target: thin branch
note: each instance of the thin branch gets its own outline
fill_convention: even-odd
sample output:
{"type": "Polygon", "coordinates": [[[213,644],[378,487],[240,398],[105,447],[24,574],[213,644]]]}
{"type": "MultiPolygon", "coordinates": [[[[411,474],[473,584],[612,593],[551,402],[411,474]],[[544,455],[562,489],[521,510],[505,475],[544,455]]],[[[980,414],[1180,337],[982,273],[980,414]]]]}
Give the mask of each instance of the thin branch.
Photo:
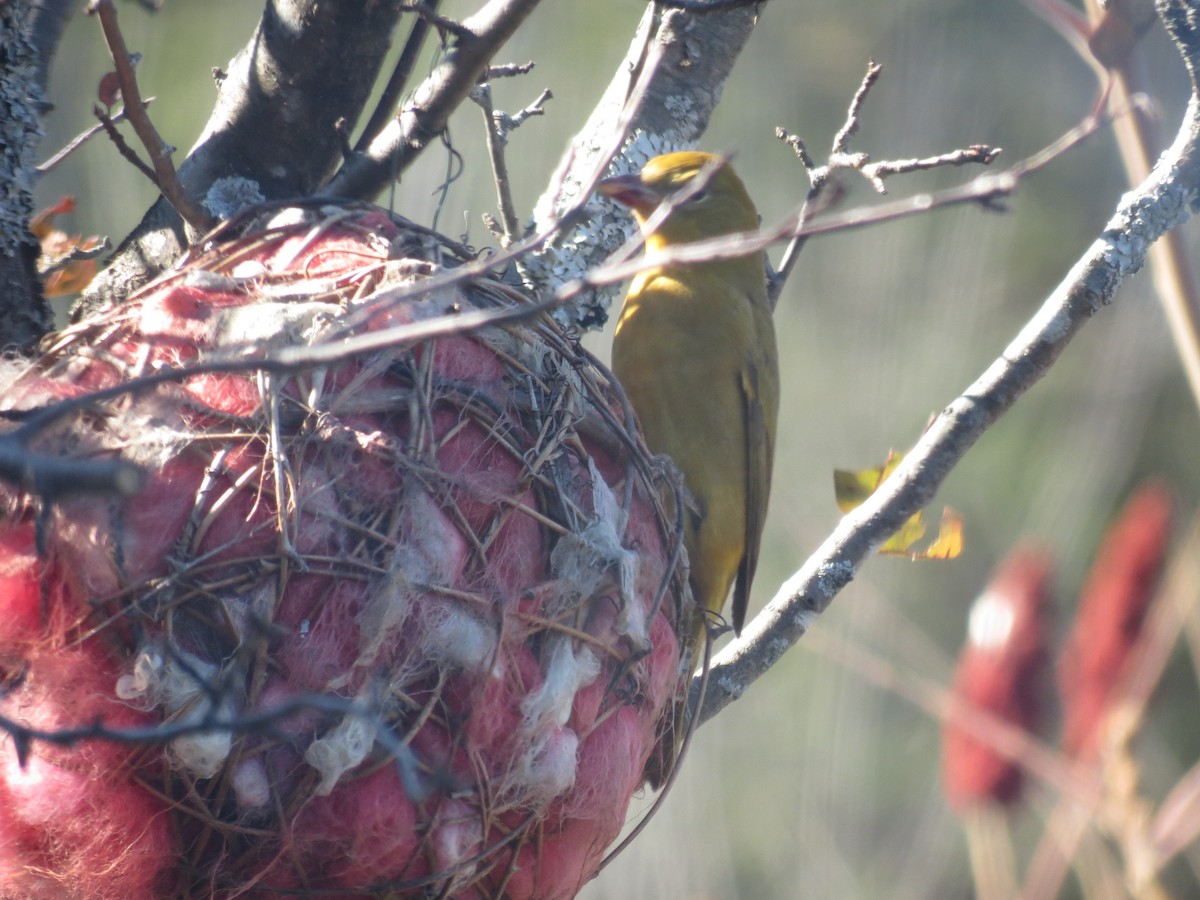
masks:
{"type": "MultiPolygon", "coordinates": [[[[40,176],[50,172],[81,147],[89,140],[107,128],[102,118],[101,121],[82,132],[42,163],[35,167],[40,176]]],[[[125,107],[123,106],[111,115],[105,114],[108,118],[108,122],[115,125],[126,119],[125,107]]],[[[146,108],[154,102],[155,97],[150,97],[143,100],[143,104],[146,108]]]]}
{"type": "Polygon", "coordinates": [[[199,232],[207,231],[214,223],[213,217],[187,193],[180,181],[171,158],[174,149],[165,143],[157,132],[147,114],[127,48],[118,23],[116,10],[112,0],[91,0],[87,8],[88,15],[98,15],[104,36],[113,60],[129,120],[151,159],[156,184],[163,195],[186,222],[199,232]]]}
{"type": "Polygon", "coordinates": [[[382,129],[361,154],[346,164],[327,186],[327,192],[340,197],[371,198],[403,172],[429,143],[444,131],[450,115],[461,103],[476,84],[492,56],[516,30],[537,5],[540,0],[491,0],[481,10],[463,22],[455,41],[438,66],[416,91],[413,101],[382,129]]]}
{"type": "Polygon", "coordinates": [[[470,97],[483,110],[487,146],[493,171],[502,226],[501,240],[503,246],[509,246],[520,233],[520,224],[511,190],[511,184],[504,152],[509,133],[518,127],[531,116],[544,115],[543,103],[552,98],[552,92],[547,88],[529,105],[514,115],[495,110],[492,103],[491,88],[489,82],[482,82],[472,90],[470,97]]]}
{"type": "Polygon", "coordinates": [[[850,151],[850,139],[860,129],[863,105],[882,72],[882,67],[873,60],[869,60],[866,72],[848,107],[846,120],[833,139],[830,154],[824,165],[816,165],[804,142],[796,135],[789,134],[781,127],[776,128],[775,136],[790,146],[805,169],[811,184],[797,220],[795,235],[783,253],[778,269],[768,275],[769,300],[774,308],[809,236],[806,231],[807,223],[820,212],[832,206],[839,197],[834,176],[845,169],[855,171],[868,181],[876,192],[882,195],[888,193],[883,179],[892,176],[937,168],[975,164],[990,165],[1000,153],[1000,149],[982,145],[975,145],[926,158],[920,158],[871,162],[869,154],[850,151]]]}
{"type": "Polygon", "coordinates": [[[486,75],[486,80],[494,80],[500,78],[504,78],[515,77],[527,74],[533,70],[535,64],[532,60],[522,64],[513,63],[489,66],[486,75]]]}
{"type": "Polygon", "coordinates": [[[88,244],[78,243],[67,251],[43,264],[39,264],[38,273],[43,278],[67,267],[74,263],[92,260],[104,255],[111,250],[111,243],[108,237],[103,237],[88,244]]]}
{"type": "MultiPolygon", "coordinates": [[[[427,16],[417,15],[415,19],[399,58],[355,147],[355,153],[362,153],[375,140],[386,125],[397,113],[401,97],[415,66],[419,54],[431,25],[427,16]]],[[[435,12],[440,0],[428,0],[423,6],[435,12]]]]}
{"type": "Polygon", "coordinates": [[[882,66],[869,58],[866,72],[848,107],[846,120],[833,139],[830,156],[825,166],[817,166],[803,141],[796,135],[790,135],[781,127],[776,128],[776,137],[790,145],[804,168],[811,184],[798,215],[795,234],[783,253],[779,267],[768,275],[768,298],[773,310],[808,238],[803,229],[817,212],[833,205],[840,195],[840,191],[830,196],[827,190],[832,184],[831,175],[839,167],[859,167],[868,161],[865,155],[849,157],[849,138],[859,130],[862,106],[882,71],[882,66]]]}
{"type": "Polygon", "coordinates": [[[1105,70],[1093,57],[1088,47],[1088,39],[1091,30],[1086,16],[1063,0],[1020,0],[1034,14],[1041,19],[1073,48],[1080,57],[1091,65],[1101,80],[1107,77],[1105,70]]]}
{"type": "Polygon", "coordinates": [[[938,209],[965,204],[995,205],[1016,190],[1020,178],[1010,170],[999,174],[981,176],[963,185],[937,192],[925,194],[872,207],[852,209],[844,213],[822,217],[819,221],[800,226],[798,213],[773,229],[733,233],[722,237],[678,245],[656,254],[652,263],[642,259],[603,265],[583,277],[560,288],[559,294],[575,294],[586,288],[623,282],[649,268],[665,265],[691,264],[743,257],[795,236],[808,237],[873,226],[938,209]]]}
{"type": "Polygon", "coordinates": [[[1100,786],[1089,769],[1068,759],[1034,735],[1008,720],[957,695],[935,679],[899,666],[865,647],[834,641],[818,630],[811,637],[813,650],[870,683],[910,703],[940,723],[951,722],[1057,792],[1082,800],[1099,800],[1100,786]]]}
{"type": "Polygon", "coordinates": [[[49,78],[49,73],[68,21],[75,5],[75,0],[41,0],[33,4],[28,14],[28,38],[34,49],[35,64],[37,68],[35,82],[39,95],[45,96],[49,78]]]}
{"type": "Polygon", "coordinates": [[[862,108],[868,95],[882,72],[882,66],[870,59],[864,76],[850,103],[844,125],[835,135],[832,145],[832,154],[837,155],[849,152],[849,140],[860,129],[862,108]]]}
{"type": "MultiPolygon", "coordinates": [[[[925,506],[962,456],[1009,407],[1044,374],[1085,322],[1112,301],[1123,280],[1143,265],[1153,241],[1188,218],[1200,202],[1200,102],[1193,77],[1193,93],[1175,143],[1159,161],[1149,178],[1123,198],[1106,228],[1003,354],[937,418],[890,478],[863,505],[843,518],[833,533],[736,640],[716,655],[704,706],[694,712],[705,722],[738,697],[803,635],[873,552],[913,514],[925,506]]],[[[1169,27],[1193,74],[1200,49],[1200,37],[1187,20],[1190,9],[1179,0],[1164,0],[1169,27]]]]}
{"type": "Polygon", "coordinates": [[[101,106],[97,105],[92,109],[99,121],[99,127],[103,129],[121,156],[150,181],[157,186],[161,185],[154,169],[142,160],[124,138],[116,127],[113,119],[104,110],[101,106]]]}
{"type": "Polygon", "coordinates": [[[887,194],[883,179],[899,174],[906,174],[938,168],[959,167],[966,165],[990,165],[1002,152],[1000,148],[983,145],[970,145],[970,146],[930,157],[882,161],[865,165],[859,170],[879,194],[887,194]]]}
{"type": "Polygon", "coordinates": [[[471,99],[481,108],[485,122],[486,143],[492,167],[502,230],[500,236],[502,246],[509,246],[518,234],[520,226],[511,191],[511,186],[504,151],[505,138],[500,134],[500,129],[492,102],[490,83],[484,82],[475,87],[470,94],[471,99]]]}
{"type": "Polygon", "coordinates": [[[520,126],[531,117],[540,116],[545,114],[544,104],[553,97],[551,90],[546,88],[528,105],[514,114],[509,114],[501,110],[495,112],[497,131],[502,144],[506,143],[509,134],[520,126]]]}
{"type": "Polygon", "coordinates": [[[437,11],[437,2],[422,2],[422,0],[410,0],[401,7],[406,11],[411,11],[418,15],[422,20],[435,27],[444,35],[451,35],[455,37],[468,39],[473,36],[469,26],[449,17],[440,15],[437,11]]]}
{"type": "MultiPolygon", "coordinates": [[[[342,141],[333,124],[342,117],[354,131],[363,115],[402,13],[401,4],[359,0],[331,3],[320,0],[268,0],[255,30],[217,80],[217,99],[203,130],[178,172],[191,197],[205,197],[215,184],[235,178],[250,182],[266,200],[309,196],[318,192],[342,160],[342,141]]],[[[91,282],[72,314],[78,318],[104,306],[122,303],[130,293],[173,264],[185,249],[187,238],[182,220],[167,201],[160,197],[121,243],[110,265],[91,282]]]]}

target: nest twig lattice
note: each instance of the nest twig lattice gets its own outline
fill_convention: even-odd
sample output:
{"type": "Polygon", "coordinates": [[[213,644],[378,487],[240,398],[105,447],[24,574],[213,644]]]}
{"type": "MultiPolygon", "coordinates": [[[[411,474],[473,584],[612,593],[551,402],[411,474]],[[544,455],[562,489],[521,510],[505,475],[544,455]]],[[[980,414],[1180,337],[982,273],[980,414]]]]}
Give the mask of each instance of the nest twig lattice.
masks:
{"type": "MultiPolygon", "coordinates": [[[[113,308],[47,339],[42,360],[13,380],[9,393],[19,407],[73,396],[32,442],[39,452],[86,457],[120,455],[148,471],[146,490],[130,500],[64,498],[40,518],[51,644],[103,646],[121,702],[142,711],[159,736],[122,761],[124,775],[160,802],[176,856],[158,878],[182,895],[275,893],[565,896],[587,880],[618,830],[647,765],[659,781],[674,762],[674,727],[693,662],[677,638],[694,627],[675,511],[682,507],[676,480],[646,453],[612,377],[544,312],[520,324],[455,329],[473,311],[522,310],[533,301],[495,276],[454,280],[467,249],[366,204],[258,208],[225,225],[170,273],[113,308]],[[444,320],[440,336],[413,340],[444,320]]],[[[12,519],[32,528],[34,499],[14,492],[2,499],[12,519]]]]}

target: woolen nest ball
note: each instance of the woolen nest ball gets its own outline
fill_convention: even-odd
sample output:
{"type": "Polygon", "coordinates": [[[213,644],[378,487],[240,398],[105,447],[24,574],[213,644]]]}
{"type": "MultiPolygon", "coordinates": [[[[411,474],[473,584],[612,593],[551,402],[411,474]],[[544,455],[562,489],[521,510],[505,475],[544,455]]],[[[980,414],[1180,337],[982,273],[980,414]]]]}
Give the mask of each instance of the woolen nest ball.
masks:
{"type": "Polygon", "coordinates": [[[173,269],[123,302],[47,338],[37,359],[4,365],[0,425],[32,458],[30,486],[0,486],[0,867],[2,897],[316,896],[570,897],[593,874],[620,828],[649,761],[671,759],[672,726],[692,668],[678,638],[694,626],[670,495],[676,487],[645,452],[612,377],[518,289],[474,264],[466,249],[371,206],[306,204],[255,209],[220,227],[173,269]],[[84,491],[60,467],[93,467],[127,485],[134,464],[143,475],[136,492],[84,491]]]}

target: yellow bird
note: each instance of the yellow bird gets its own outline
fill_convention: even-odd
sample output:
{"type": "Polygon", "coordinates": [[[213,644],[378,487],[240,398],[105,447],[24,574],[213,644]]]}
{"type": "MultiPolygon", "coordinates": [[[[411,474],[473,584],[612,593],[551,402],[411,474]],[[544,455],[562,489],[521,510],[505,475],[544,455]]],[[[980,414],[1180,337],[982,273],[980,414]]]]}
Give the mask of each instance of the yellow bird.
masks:
{"type": "MultiPolygon", "coordinates": [[[[771,478],[779,394],[778,353],[766,282],[764,254],[760,251],[732,259],[686,264],[663,263],[634,278],[617,322],[611,364],[640,421],[650,451],[673,458],[696,505],[685,514],[685,543],[690,561],[692,590],[698,602],[713,615],[720,613],[733,586],[732,625],[739,634],[744,623],[763,530],[771,478]]],[[[680,151],[652,158],[638,174],[601,181],[599,192],[630,208],[641,227],[659,206],[704,170],[712,176],[695,194],[680,200],[645,241],[647,264],[674,246],[758,228],[758,214],[743,184],[731,167],[712,154],[680,151]]]]}

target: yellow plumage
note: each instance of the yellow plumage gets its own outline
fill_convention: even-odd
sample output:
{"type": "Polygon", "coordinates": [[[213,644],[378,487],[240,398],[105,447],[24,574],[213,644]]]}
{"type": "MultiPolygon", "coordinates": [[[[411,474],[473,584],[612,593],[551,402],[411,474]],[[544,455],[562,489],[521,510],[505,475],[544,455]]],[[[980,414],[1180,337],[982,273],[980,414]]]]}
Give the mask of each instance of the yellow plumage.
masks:
{"type": "MultiPolygon", "coordinates": [[[[651,452],[668,454],[675,461],[697,506],[685,515],[685,542],[690,560],[692,589],[699,603],[713,614],[720,613],[733,586],[732,624],[739,633],[745,619],[750,588],[755,571],[770,486],[779,390],[777,349],[761,251],[733,259],[683,265],[666,264],[645,271],[632,282],[620,315],[613,344],[612,366],[637,415],[651,452]]],[[[718,166],[705,187],[673,209],[662,224],[645,238],[647,263],[672,246],[758,228],[758,213],[733,168],[707,153],[683,152],[655,157],[636,175],[601,181],[600,192],[630,207],[641,226],[665,198],[680,190],[707,165],[718,166]]]]}

